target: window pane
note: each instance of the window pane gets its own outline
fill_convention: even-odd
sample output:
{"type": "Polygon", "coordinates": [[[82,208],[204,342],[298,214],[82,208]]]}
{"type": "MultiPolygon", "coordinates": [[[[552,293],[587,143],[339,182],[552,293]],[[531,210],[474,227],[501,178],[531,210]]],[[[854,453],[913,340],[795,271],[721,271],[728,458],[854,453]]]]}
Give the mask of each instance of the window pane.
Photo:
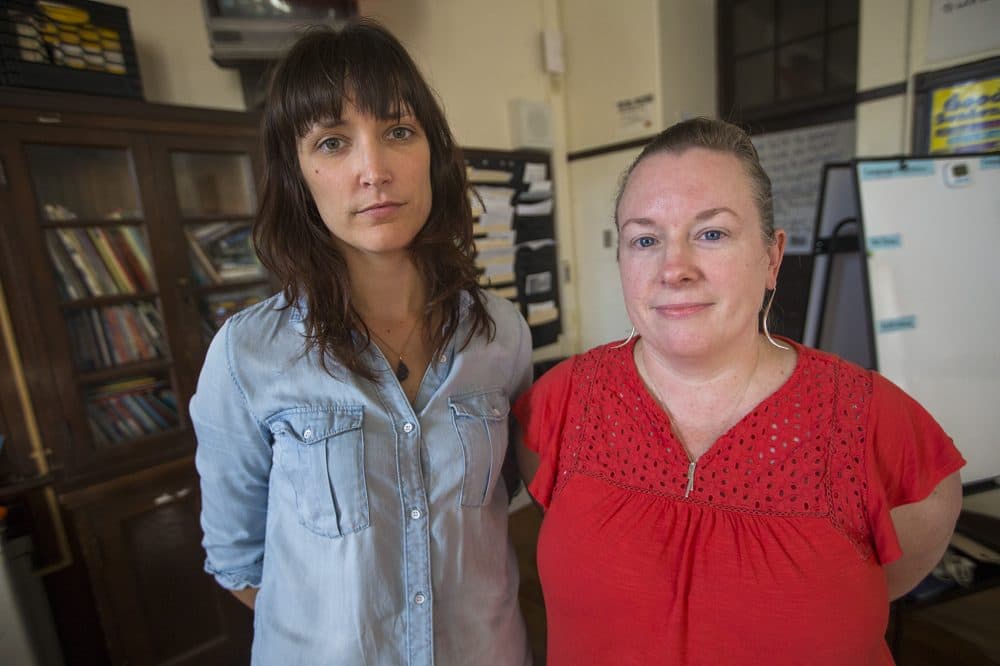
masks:
{"type": "Polygon", "coordinates": [[[788,100],[822,93],[824,89],[822,52],[823,38],[815,38],[781,47],[778,53],[778,99],[788,100]]]}
{"type": "Polygon", "coordinates": [[[824,0],[780,0],[778,15],[779,19],[778,38],[780,42],[786,42],[790,40],[819,33],[823,30],[824,12],[824,0]]]}
{"type": "Polygon", "coordinates": [[[769,104],[774,101],[774,54],[770,51],[765,53],[736,60],[733,67],[734,81],[734,102],[736,106],[745,109],[769,104]]]}
{"type": "Polygon", "coordinates": [[[179,207],[184,217],[205,217],[229,215],[251,216],[256,205],[251,165],[249,155],[236,153],[203,153],[175,152],[171,155],[179,207]]]}
{"type": "Polygon", "coordinates": [[[733,42],[733,53],[737,55],[762,48],[771,47],[774,43],[774,9],[773,0],[747,0],[734,6],[731,16],[731,31],[733,42]]]}
{"type": "Polygon", "coordinates": [[[141,219],[142,213],[131,154],[129,150],[36,144],[32,144],[25,147],[37,200],[41,209],[42,219],[50,221],[124,219],[141,219]]]}
{"type": "Polygon", "coordinates": [[[828,86],[829,90],[848,89],[853,90],[856,86],[858,46],[857,39],[857,26],[846,28],[831,32],[828,39],[828,60],[827,64],[828,86]]]}
{"type": "Polygon", "coordinates": [[[858,0],[830,0],[829,5],[829,26],[834,27],[850,23],[858,23],[858,0]]]}

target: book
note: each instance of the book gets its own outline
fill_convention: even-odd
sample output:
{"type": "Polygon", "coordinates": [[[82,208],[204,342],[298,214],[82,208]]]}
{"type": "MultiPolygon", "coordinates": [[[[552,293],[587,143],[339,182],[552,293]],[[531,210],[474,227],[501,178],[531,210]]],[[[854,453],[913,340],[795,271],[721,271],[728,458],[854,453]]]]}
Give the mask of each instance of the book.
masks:
{"type": "Polygon", "coordinates": [[[128,274],[132,281],[140,291],[147,292],[154,291],[153,285],[142,264],[136,256],[126,240],[123,228],[108,234],[109,240],[116,255],[121,259],[128,274]]]}
{"type": "Polygon", "coordinates": [[[55,232],[77,270],[88,291],[88,296],[101,296],[106,294],[102,284],[98,279],[96,274],[89,264],[84,253],[71,229],[65,228],[58,228],[55,232]]]}
{"type": "Polygon", "coordinates": [[[129,254],[133,257],[144,277],[143,282],[148,286],[148,290],[152,291],[155,290],[155,281],[153,278],[153,272],[144,236],[141,228],[136,226],[129,225],[121,227],[120,231],[122,240],[129,248],[129,254]]]}
{"type": "Polygon", "coordinates": [[[105,264],[100,253],[92,241],[86,230],[81,228],[68,229],[75,239],[90,269],[94,272],[95,276],[102,286],[103,294],[111,295],[120,293],[120,289],[105,264]]]}
{"type": "Polygon", "coordinates": [[[80,278],[71,258],[67,250],[52,232],[48,232],[46,236],[46,242],[51,260],[58,278],[58,285],[65,299],[76,299],[88,297],[88,289],[80,278]]]}
{"type": "Polygon", "coordinates": [[[192,262],[196,268],[196,272],[200,271],[206,278],[205,283],[220,284],[223,280],[205,251],[201,244],[188,228],[185,228],[184,232],[188,240],[189,249],[189,253],[192,258],[192,262]]]}
{"type": "Polygon", "coordinates": [[[103,262],[116,285],[118,293],[132,293],[136,292],[136,286],[130,277],[122,260],[116,255],[108,236],[108,232],[104,229],[99,227],[91,227],[86,230],[88,236],[100,255],[103,262]]]}

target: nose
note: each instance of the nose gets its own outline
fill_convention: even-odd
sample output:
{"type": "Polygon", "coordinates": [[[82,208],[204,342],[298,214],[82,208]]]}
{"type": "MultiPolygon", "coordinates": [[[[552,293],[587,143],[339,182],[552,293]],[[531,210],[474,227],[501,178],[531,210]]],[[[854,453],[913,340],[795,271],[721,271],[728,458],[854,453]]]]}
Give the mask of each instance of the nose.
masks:
{"type": "Polygon", "coordinates": [[[360,144],[358,153],[359,157],[359,176],[361,184],[367,187],[373,187],[385,185],[392,180],[390,165],[386,153],[386,148],[377,141],[365,141],[360,144]]]}
{"type": "Polygon", "coordinates": [[[675,286],[693,282],[699,274],[694,257],[693,249],[687,242],[679,241],[677,242],[667,243],[663,250],[662,259],[659,275],[661,282],[666,285],[675,286]]]}

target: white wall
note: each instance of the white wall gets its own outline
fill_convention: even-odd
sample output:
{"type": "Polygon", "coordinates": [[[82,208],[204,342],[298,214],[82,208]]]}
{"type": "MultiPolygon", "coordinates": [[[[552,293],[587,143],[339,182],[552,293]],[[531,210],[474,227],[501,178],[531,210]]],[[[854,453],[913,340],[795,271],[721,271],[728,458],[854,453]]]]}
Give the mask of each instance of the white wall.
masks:
{"type": "Polygon", "coordinates": [[[711,0],[659,0],[659,63],[661,79],[663,128],[685,119],[697,116],[715,117],[717,108],[717,82],[716,3],[711,0]]]}
{"type": "Polygon", "coordinates": [[[657,0],[621,0],[617,2],[582,2],[578,0],[562,0],[560,4],[565,41],[566,72],[565,76],[568,144],[570,152],[616,143],[650,134],[658,128],[633,128],[629,131],[621,129],[615,102],[652,93],[654,97],[654,123],[662,116],[658,61],[657,0]]]}
{"type": "Polygon", "coordinates": [[[863,91],[902,82],[910,82],[906,93],[857,105],[857,156],[897,155],[913,152],[911,144],[913,103],[912,78],[915,74],[949,67],[1000,55],[1000,48],[983,51],[947,61],[928,63],[925,56],[931,0],[860,0],[858,90],[863,91]]]}
{"type": "Polygon", "coordinates": [[[127,7],[137,53],[145,98],[149,102],[240,110],[245,108],[239,76],[235,70],[220,68],[212,62],[207,33],[200,0],[113,0],[113,4],[127,7]]]}

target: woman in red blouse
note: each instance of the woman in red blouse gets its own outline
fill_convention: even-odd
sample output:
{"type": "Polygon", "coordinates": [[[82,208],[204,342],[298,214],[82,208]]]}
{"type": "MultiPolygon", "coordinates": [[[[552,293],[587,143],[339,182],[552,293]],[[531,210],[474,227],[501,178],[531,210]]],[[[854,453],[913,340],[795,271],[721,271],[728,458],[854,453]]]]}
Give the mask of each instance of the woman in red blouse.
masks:
{"type": "Polygon", "coordinates": [[[907,592],[934,566],[946,547],[962,501],[958,469],[965,463],[944,431],[916,402],[882,376],[828,355],[758,330],[763,296],[770,306],[786,239],[784,231],[774,229],[770,182],[746,133],[722,121],[695,119],[670,127],[646,147],[627,172],[615,206],[620,271],[626,307],[637,336],[569,359],[544,375],[514,408],[525,437],[519,460],[531,494],[545,511],[538,546],[538,564],[547,608],[550,664],[892,664],[884,639],[889,601],[907,592]]]}

